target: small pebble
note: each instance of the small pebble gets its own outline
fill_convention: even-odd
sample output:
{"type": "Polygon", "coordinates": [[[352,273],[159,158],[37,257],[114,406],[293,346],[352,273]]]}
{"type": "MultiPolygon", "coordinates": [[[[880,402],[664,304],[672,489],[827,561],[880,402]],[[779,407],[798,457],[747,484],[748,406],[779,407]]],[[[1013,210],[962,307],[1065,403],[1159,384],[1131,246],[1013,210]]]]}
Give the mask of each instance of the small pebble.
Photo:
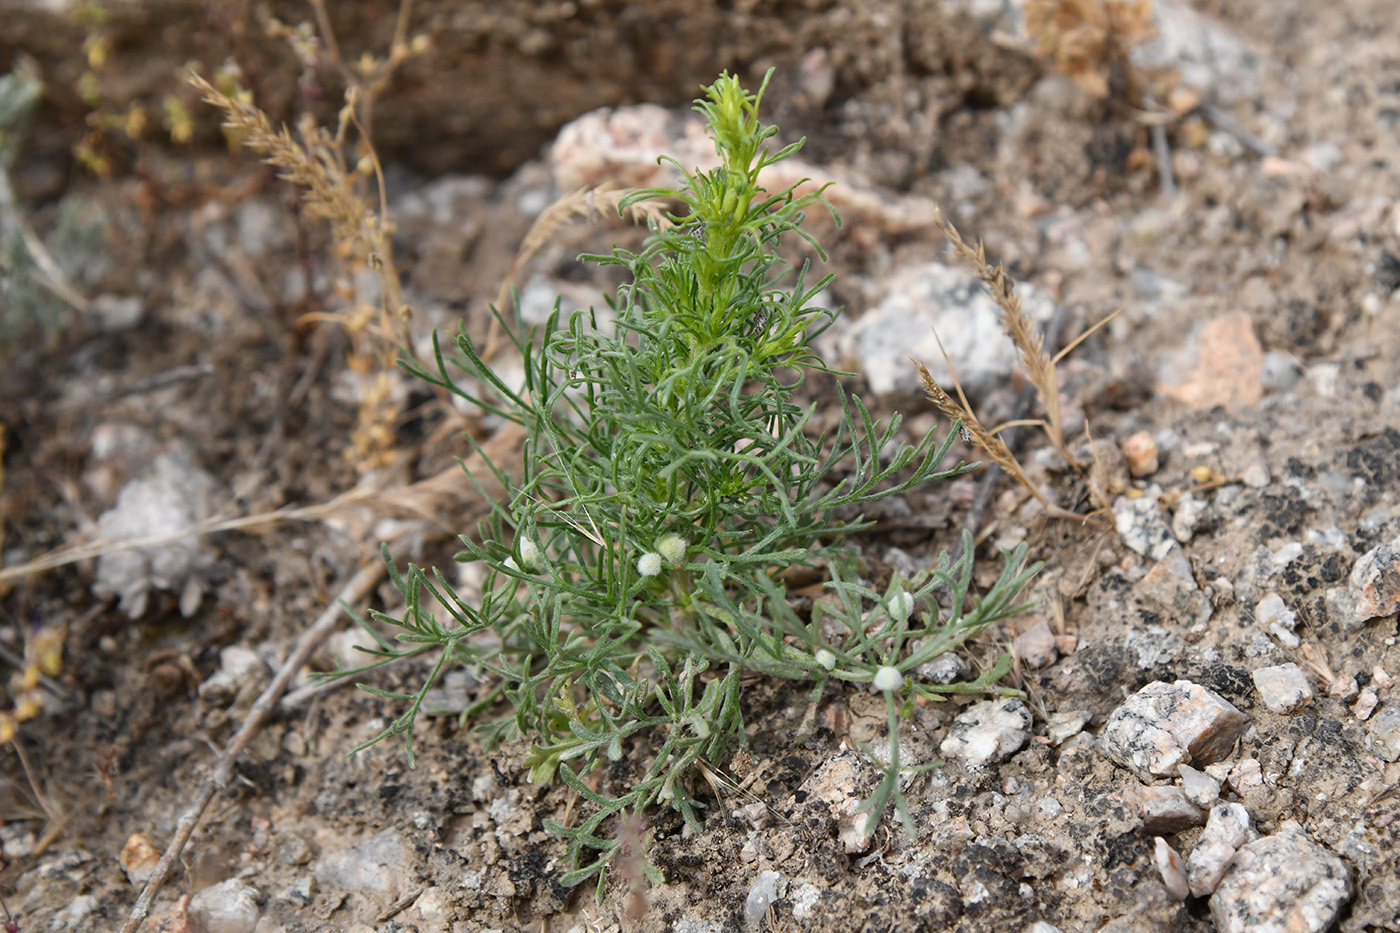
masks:
{"type": "Polygon", "coordinates": [[[1130,697],[1111,714],[1100,736],[1104,751],[1112,759],[1134,771],[1144,782],[1175,774],[1179,765],[1195,760],[1208,764],[1227,756],[1248,722],[1247,717],[1222,697],[1192,682],[1179,680],[1171,684],[1159,681],[1149,684],[1130,697]]]}
{"type": "Polygon", "coordinates": [[[1037,669],[1053,663],[1057,658],[1057,649],[1054,635],[1046,621],[1042,620],[1015,638],[1013,645],[1014,654],[1028,668],[1037,669]]]}
{"type": "Polygon", "coordinates": [[[188,909],[191,929],[200,933],[252,933],[257,926],[260,914],[257,890],[237,879],[231,879],[200,891],[191,898],[188,909]]]}
{"type": "Polygon", "coordinates": [[[1165,885],[1170,893],[1179,901],[1185,901],[1191,892],[1180,856],[1161,836],[1156,836],[1154,843],[1154,861],[1165,885]]]}
{"type": "Polygon", "coordinates": [[[1242,793],[1250,788],[1262,785],[1263,779],[1261,765],[1257,759],[1250,757],[1245,757],[1240,760],[1231,771],[1227,783],[1236,793],[1242,793]]]}
{"type": "Polygon", "coordinates": [[[1128,437],[1122,442],[1121,449],[1132,477],[1139,478],[1150,475],[1158,470],[1159,464],[1157,443],[1151,434],[1145,431],[1140,431],[1128,437]]]}
{"type": "Polygon", "coordinates": [[[1029,709],[1023,701],[1014,698],[985,701],[973,705],[957,716],[949,735],[940,745],[941,754],[950,758],[958,758],[970,767],[977,768],[990,763],[1002,761],[1020,749],[1028,739],[1033,720],[1029,709]]]}
{"type": "Polygon", "coordinates": [[[946,652],[918,666],[914,671],[919,678],[931,683],[946,685],[958,682],[967,674],[967,663],[954,652],[946,652]]]}
{"type": "Polygon", "coordinates": [[[1262,460],[1257,459],[1248,463],[1242,472],[1241,478],[1245,485],[1255,489],[1267,487],[1270,481],[1270,473],[1266,463],[1262,460]]]}
{"type": "Polygon", "coordinates": [[[1341,676],[1333,680],[1328,687],[1328,695],[1344,701],[1349,701],[1358,695],[1359,689],[1355,676],[1341,676]]]}
{"type": "Polygon", "coordinates": [[[1116,499],[1112,508],[1116,530],[1124,544],[1137,553],[1155,560],[1162,560],[1174,549],[1179,547],[1168,525],[1160,503],[1160,491],[1154,484],[1148,493],[1136,498],[1121,496],[1116,499]]]}
{"type": "Polygon", "coordinates": [[[1352,713],[1357,720],[1362,721],[1368,720],[1378,704],[1378,696],[1374,690],[1369,687],[1361,692],[1358,698],[1351,708],[1352,713]]]}
{"type": "Polygon", "coordinates": [[[1400,539],[1389,544],[1378,545],[1365,553],[1352,568],[1349,580],[1349,594],[1352,598],[1356,621],[1362,622],[1392,614],[1400,610],[1400,539]]]}
{"type": "Polygon", "coordinates": [[[1351,894],[1350,875],[1341,859],[1307,839],[1301,830],[1289,830],[1247,843],[1236,853],[1234,862],[1210,899],[1210,914],[1219,933],[1257,933],[1266,929],[1293,933],[1320,933],[1330,928],[1351,894]]]}
{"type": "Polygon", "coordinates": [[[747,896],[744,908],[744,918],[747,925],[756,927],[765,920],[769,906],[785,893],[787,886],[787,879],[778,871],[766,870],[759,873],[747,896]]]}
{"type": "Polygon", "coordinates": [[[1271,710],[1278,713],[1292,713],[1310,703],[1313,695],[1305,674],[1297,664],[1292,662],[1281,665],[1257,669],[1251,673],[1256,689],[1265,705],[1271,710]]]}
{"type": "Polygon", "coordinates": [[[1270,594],[1258,602],[1255,609],[1255,620],[1258,625],[1266,629],[1275,624],[1280,624],[1291,631],[1296,627],[1297,618],[1296,613],[1288,609],[1283,599],[1276,594],[1270,594]]]}
{"type": "Polygon", "coordinates": [[[1200,527],[1202,518],[1207,508],[1207,502],[1189,493],[1185,493],[1177,501],[1171,520],[1171,530],[1175,537],[1182,543],[1188,542],[1200,527]]]}
{"type": "Polygon", "coordinates": [[[1073,736],[1080,733],[1092,717],[1092,712],[1079,710],[1080,711],[1062,711],[1053,713],[1048,717],[1047,726],[1047,736],[1053,744],[1058,746],[1073,736]]]}
{"type": "Polygon", "coordinates": [[[1392,702],[1370,721],[1368,731],[1376,753],[1379,757],[1388,762],[1400,761],[1400,707],[1392,702]]]}
{"type": "Polygon", "coordinates": [[[1198,807],[1205,808],[1212,806],[1219,796],[1221,783],[1212,776],[1183,763],[1178,769],[1182,782],[1181,786],[1188,799],[1198,807]]]}
{"type": "Polygon", "coordinates": [[[1177,833],[1189,827],[1200,825],[1205,822],[1206,814],[1189,800],[1182,786],[1152,785],[1129,788],[1123,792],[1123,802],[1136,811],[1141,818],[1144,832],[1152,834],[1177,833]]]}
{"type": "Polygon", "coordinates": [[[153,876],[161,854],[147,834],[143,833],[135,833],[129,837],[119,856],[119,862],[132,886],[144,886],[153,876]]]}
{"type": "Polygon", "coordinates": [[[1229,868],[1239,847],[1258,837],[1246,808],[1239,803],[1222,803],[1212,808],[1206,825],[1187,860],[1187,870],[1192,895],[1205,897],[1214,891],[1229,868]]]}

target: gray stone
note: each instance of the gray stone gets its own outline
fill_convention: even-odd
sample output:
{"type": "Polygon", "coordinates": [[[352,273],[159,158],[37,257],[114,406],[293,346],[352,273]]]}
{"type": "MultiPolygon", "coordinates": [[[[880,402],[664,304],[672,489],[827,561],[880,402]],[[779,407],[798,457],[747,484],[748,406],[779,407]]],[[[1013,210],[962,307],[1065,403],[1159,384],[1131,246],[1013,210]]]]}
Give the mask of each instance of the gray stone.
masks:
{"type": "Polygon", "coordinates": [[[1236,803],[1222,803],[1212,808],[1205,827],[1187,861],[1187,872],[1192,894],[1196,896],[1206,896],[1214,891],[1231,865],[1237,851],[1244,844],[1258,837],[1258,833],[1253,829],[1248,811],[1243,805],[1236,803]]]}
{"type": "Polygon", "coordinates": [[[1258,669],[1252,672],[1252,679],[1263,702],[1270,710],[1280,713],[1291,713],[1307,705],[1311,701],[1313,694],[1306,675],[1296,663],[1290,663],[1258,669]]]}
{"type": "Polygon", "coordinates": [[[1296,613],[1288,609],[1282,598],[1276,594],[1271,594],[1258,602],[1255,611],[1255,622],[1275,637],[1280,643],[1289,648],[1297,648],[1301,642],[1295,631],[1297,620],[1296,613]]]}
{"type": "Polygon", "coordinates": [[[971,768],[978,768],[990,763],[1003,761],[1022,747],[1028,738],[1033,721],[1029,708],[1021,700],[1012,698],[986,701],[975,704],[967,709],[956,718],[949,735],[940,745],[940,752],[947,757],[960,759],[971,768]]]}
{"type": "Polygon", "coordinates": [[[1246,790],[1263,784],[1262,766],[1256,758],[1247,756],[1240,759],[1231,770],[1227,780],[1227,785],[1237,793],[1243,794],[1246,790]]]}
{"type": "Polygon", "coordinates": [[[1123,794],[1124,803],[1136,811],[1142,820],[1143,830],[1151,834],[1169,834],[1179,832],[1189,827],[1200,825],[1206,821],[1206,814],[1190,800],[1182,787],[1169,785],[1151,785],[1126,789],[1123,794]]]}
{"type": "Polygon", "coordinates": [[[257,890],[237,879],[231,879],[199,891],[189,900],[188,915],[192,933],[251,933],[257,926],[260,915],[257,890]]]}
{"type": "Polygon", "coordinates": [[[241,248],[250,258],[260,257],[267,253],[286,247],[291,241],[288,229],[288,214],[282,206],[263,200],[251,200],[243,203],[237,208],[234,219],[241,248]]]}
{"type": "Polygon", "coordinates": [[[233,701],[242,690],[255,687],[261,681],[261,675],[267,671],[267,665],[257,653],[241,645],[230,645],[220,650],[220,669],[199,686],[198,691],[200,698],[215,705],[223,706],[233,701]]]}
{"type": "Polygon", "coordinates": [[[97,319],[104,330],[109,331],[124,330],[138,325],[145,313],[145,308],[140,299],[133,296],[120,296],[109,293],[102,293],[95,297],[89,306],[93,317],[97,319]]]}
{"type": "Polygon", "coordinates": [[[1400,759],[1400,705],[1391,702],[1368,723],[1368,732],[1376,754],[1387,762],[1394,762],[1400,759]]]}
{"type": "Polygon", "coordinates": [[[1241,473],[1241,478],[1245,485],[1251,488],[1260,489],[1267,487],[1272,479],[1267,463],[1262,458],[1256,458],[1247,463],[1241,473]]]}
{"type": "Polygon", "coordinates": [[[1353,603],[1355,620],[1359,622],[1390,615],[1400,610],[1400,539],[1391,543],[1376,546],[1364,554],[1355,564],[1349,577],[1349,593],[1353,603]]]}
{"type": "Polygon", "coordinates": [[[101,597],[118,596],[120,608],[133,619],[145,614],[151,589],[182,592],[181,608],[188,617],[198,605],[197,572],[211,564],[214,559],[197,535],[180,534],[214,513],[215,478],[198,466],[187,448],[178,445],[156,457],[147,474],[125,485],[113,508],[98,518],[98,537],[113,543],[135,539],[166,538],[146,546],[109,551],[98,558],[94,592],[101,597]],[[196,586],[193,597],[187,594],[192,584],[196,586]]]}
{"type": "Polygon", "coordinates": [[[1154,71],[1158,69],[1170,70],[1186,85],[1205,91],[1223,104],[1256,97],[1259,93],[1265,58],[1229,27],[1195,10],[1180,0],[1159,0],[1155,5],[1155,35],[1131,49],[1130,58],[1137,67],[1154,71]]]}
{"type": "Polygon", "coordinates": [[[747,896],[744,909],[745,923],[750,926],[758,926],[765,920],[769,906],[786,892],[787,881],[781,873],[771,870],[766,870],[759,873],[747,896]]]}
{"type": "Polygon", "coordinates": [[[1044,667],[1054,662],[1058,656],[1054,635],[1046,621],[1042,620],[1016,637],[1013,646],[1014,654],[1027,668],[1034,669],[1044,667]]]}
{"type": "Polygon", "coordinates": [[[1198,807],[1209,808],[1218,799],[1222,783],[1211,776],[1188,765],[1183,764],[1177,767],[1181,778],[1181,786],[1188,799],[1198,807]]]}
{"type": "MultiPolygon", "coordinates": [[[[1005,383],[1017,362],[1016,349],[1002,327],[1002,312],[976,276],[940,262],[926,262],[897,269],[888,277],[887,297],[860,318],[842,340],[842,355],[857,358],[873,392],[911,394],[920,392],[919,375],[909,361],[911,357],[923,363],[938,383],[951,391],[952,378],[934,332],[955,364],[961,385],[970,396],[977,396],[1005,383]]],[[[1046,321],[1054,312],[1054,302],[1033,287],[1019,283],[1016,290],[1026,314],[1035,321],[1046,321]]]]}
{"type": "Polygon", "coordinates": [[[1321,933],[1330,927],[1351,894],[1351,880],[1343,860],[1307,839],[1301,830],[1290,830],[1251,842],[1238,849],[1234,863],[1210,899],[1210,912],[1219,933],[1258,933],[1321,933]]]}
{"type": "Polygon", "coordinates": [[[1207,501],[1185,492],[1177,502],[1171,521],[1171,531],[1178,541],[1185,543],[1191,539],[1200,525],[1208,506],[1207,501]]]}
{"type": "Polygon", "coordinates": [[[1159,835],[1154,841],[1154,861],[1164,884],[1173,897],[1184,902],[1191,893],[1180,855],[1159,835]]]}
{"type": "Polygon", "coordinates": [[[1293,355],[1276,351],[1269,351],[1264,354],[1260,380],[1266,392],[1287,392],[1295,387],[1301,375],[1301,370],[1293,355]]]}
{"type": "Polygon", "coordinates": [[[917,666],[915,672],[920,679],[933,683],[944,685],[955,683],[962,679],[967,674],[967,663],[954,652],[946,652],[932,659],[917,666]]]}
{"type": "Polygon", "coordinates": [[[1080,710],[1078,711],[1062,711],[1050,714],[1047,721],[1047,736],[1054,745],[1060,745],[1068,739],[1082,731],[1084,727],[1092,719],[1092,712],[1080,710]]]}
{"type": "Polygon", "coordinates": [[[1158,500],[1158,495],[1149,494],[1138,498],[1118,497],[1112,506],[1116,529],[1124,544],[1136,552],[1153,560],[1162,560],[1178,545],[1172,534],[1158,500]]]}
{"type": "Polygon", "coordinates": [[[324,855],[315,866],[315,877],[317,884],[331,892],[357,892],[388,902],[402,894],[409,877],[408,864],[409,850],[399,833],[392,829],[386,829],[352,846],[324,855]]]}
{"type": "Polygon", "coordinates": [[[864,795],[874,784],[874,772],[869,762],[854,750],[847,749],[829,759],[801,785],[800,793],[810,806],[825,805],[827,812],[836,821],[838,839],[848,854],[863,852],[870,847],[872,836],[864,830],[868,823],[868,814],[860,809],[864,795]]]}
{"type": "Polygon", "coordinates": [[[1100,736],[1100,741],[1106,756],[1135,772],[1144,782],[1174,774],[1180,764],[1196,761],[1209,764],[1226,756],[1248,723],[1247,717],[1222,697],[1194,683],[1180,680],[1171,685],[1160,681],[1149,684],[1127,700],[1112,713],[1100,736]]]}

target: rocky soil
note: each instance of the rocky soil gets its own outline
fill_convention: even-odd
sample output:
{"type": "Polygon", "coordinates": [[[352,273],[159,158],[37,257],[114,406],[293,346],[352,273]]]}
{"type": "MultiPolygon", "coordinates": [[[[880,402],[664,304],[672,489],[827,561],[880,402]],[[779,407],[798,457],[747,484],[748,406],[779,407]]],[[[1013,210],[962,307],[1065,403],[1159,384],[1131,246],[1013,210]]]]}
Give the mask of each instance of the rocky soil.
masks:
{"type": "MultiPolygon", "coordinates": [[[[931,222],[933,203],[1016,277],[1028,311],[1070,336],[1119,311],[1061,365],[1062,405],[1088,480],[1033,435],[1021,449],[1028,475],[1050,499],[1093,518],[1061,520],[1005,479],[979,529],[979,579],[996,574],[998,549],[1024,541],[1046,566],[1034,585],[1037,609],[968,646],[967,669],[1014,650],[1022,699],[973,697],[918,709],[901,741],[912,763],[947,762],[906,776],[918,838],[888,820],[869,838],[852,812],[878,777],[857,749],[882,739],[883,705],[873,694],[827,690],[812,741],[792,743],[806,694],[758,682],[747,695],[748,747],[720,765],[704,835],[661,813],[645,828],[660,884],[624,865],[603,894],[561,888],[565,847],[541,825],[578,812],[567,790],[527,783],[518,746],[489,750],[452,716],[434,717],[416,737],[417,768],[392,740],[346,758],[397,710],[354,689],[300,690],[256,736],[200,824],[144,928],[229,933],[320,931],[1075,931],[1400,930],[1400,647],[1400,23],[1389,0],[1157,3],[1158,36],[1135,49],[1135,67],[1184,95],[1160,140],[1137,111],[1096,96],[1037,57],[1017,2],[697,4],[420,3],[411,29],[433,39],[385,91],[375,132],[388,166],[395,248],[419,341],[436,325],[484,334],[494,296],[535,216],[578,185],[648,183],[661,151],[698,163],[710,156],[685,103],[724,67],[752,81],[777,66],[768,118],[806,142],[801,173],[828,180],[844,226],[816,222],[843,315],[819,344],[875,409],[904,411],[910,433],[947,428],[918,391],[910,354],[940,372],[934,325],[987,423],[1009,417],[1024,381],[993,309],[931,222]]],[[[243,4],[134,3],[95,20],[89,8],[10,1],[0,6],[0,72],[29,63],[49,89],[10,173],[16,201],[91,305],[76,315],[10,277],[0,313],[31,313],[37,326],[0,353],[0,545],[7,570],[92,533],[121,538],[335,498],[362,481],[349,444],[366,391],[342,328],[303,315],[340,307],[326,233],[271,171],[221,144],[215,116],[177,83],[179,66],[233,57],[274,117],[291,119],[309,94],[293,58],[243,4]],[[171,94],[192,114],[190,142],[129,138],[89,114],[164,113],[171,94]],[[82,97],[83,44],[107,36],[99,99],[82,97]],[[79,170],[72,153],[84,143],[106,161],[106,178],[79,170]]],[[[474,509],[465,487],[425,526],[366,506],[116,553],[0,583],[0,669],[7,679],[33,631],[65,630],[63,669],[40,685],[43,707],[0,752],[0,893],[26,932],[118,930],[214,761],[298,637],[390,537],[396,559],[446,564],[474,509]]],[[[930,565],[969,519],[975,476],[887,502],[858,542],[873,576],[930,565]]],[[[560,230],[521,276],[522,314],[600,304],[617,280],[574,257],[640,239],[637,229],[597,218],[560,230]]],[[[470,452],[429,391],[403,380],[398,461],[380,479],[406,486],[470,452]]],[[[347,59],[388,44],[393,6],[352,2],[334,11],[347,59]]],[[[454,674],[435,703],[470,703],[484,686],[454,674]]],[[[355,658],[350,633],[335,635],[310,666],[355,658]]],[[[406,666],[380,675],[377,686],[401,690],[423,672],[406,666]]],[[[329,68],[315,108],[328,114],[339,88],[329,68]]],[[[384,585],[359,604],[393,610],[397,594],[384,585]]],[[[287,23],[311,17],[298,3],[273,7],[287,23]]]]}

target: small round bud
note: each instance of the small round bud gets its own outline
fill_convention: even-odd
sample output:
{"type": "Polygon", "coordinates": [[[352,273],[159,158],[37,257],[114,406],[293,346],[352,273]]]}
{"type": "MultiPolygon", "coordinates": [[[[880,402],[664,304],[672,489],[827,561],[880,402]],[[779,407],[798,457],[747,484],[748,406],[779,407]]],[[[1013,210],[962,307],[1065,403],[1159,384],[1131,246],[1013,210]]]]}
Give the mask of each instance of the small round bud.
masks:
{"type": "Polygon", "coordinates": [[[519,552],[522,566],[528,570],[533,570],[538,566],[541,553],[539,546],[532,540],[528,538],[521,538],[519,545],[519,552]]]}
{"type": "Polygon", "coordinates": [[[821,649],[816,652],[815,658],[816,663],[828,671],[834,670],[837,660],[836,656],[829,649],[821,649]]]}
{"type": "Polygon", "coordinates": [[[878,690],[889,692],[897,690],[903,685],[904,679],[901,673],[895,667],[885,666],[877,670],[872,681],[873,686],[878,690]]]}
{"type": "Polygon", "coordinates": [[[902,623],[908,619],[913,608],[914,600],[911,594],[901,590],[892,597],[889,604],[889,615],[896,623],[902,623]]]}
{"type": "Polygon", "coordinates": [[[503,562],[503,568],[510,572],[519,572],[521,569],[513,557],[507,557],[503,562]]]}
{"type": "Polygon", "coordinates": [[[662,564],[662,558],[660,554],[655,552],[646,552],[637,560],[637,571],[644,577],[652,577],[657,575],[660,571],[662,564]]]}
{"type": "Polygon", "coordinates": [[[668,534],[661,537],[656,543],[656,549],[668,562],[678,562],[684,558],[688,544],[681,536],[674,534],[668,534]]]}

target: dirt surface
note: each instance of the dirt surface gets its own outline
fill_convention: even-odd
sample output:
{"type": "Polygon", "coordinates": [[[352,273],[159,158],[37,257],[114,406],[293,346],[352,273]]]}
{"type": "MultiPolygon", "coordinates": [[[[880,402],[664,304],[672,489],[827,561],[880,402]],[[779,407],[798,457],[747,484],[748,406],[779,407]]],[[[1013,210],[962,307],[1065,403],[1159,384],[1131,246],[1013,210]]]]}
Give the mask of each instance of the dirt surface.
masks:
{"type": "MultiPolygon", "coordinates": [[[[977,664],[1018,643],[1032,735],[1004,760],[910,774],[906,787],[921,835],[910,841],[891,819],[865,845],[846,845],[830,800],[868,793],[877,773],[851,749],[882,735],[877,697],[828,689],[812,742],[790,742],[806,694],[759,683],[747,695],[748,748],[722,765],[703,836],[658,813],[646,830],[660,885],[618,873],[602,900],[558,886],[565,848],[541,826],[577,812],[568,791],[526,782],[518,746],[489,751],[450,715],[423,722],[413,771],[397,741],[345,757],[398,710],[351,688],[304,695],[259,732],[191,839],[146,928],[252,930],[199,912],[209,886],[234,881],[262,931],[947,930],[1223,930],[1208,897],[1176,898],[1153,858],[1158,836],[1186,857],[1200,836],[1199,819],[1162,829],[1137,805],[1144,780],[1104,755],[1094,738],[1126,697],[1153,681],[1193,681],[1235,705],[1250,723],[1223,759],[1221,801],[1242,803],[1262,836],[1300,830],[1345,866],[1348,894],[1333,927],[1345,931],[1400,930],[1399,744],[1375,725],[1400,704],[1396,614],[1358,621],[1344,599],[1357,560],[1400,534],[1400,27],[1389,0],[1320,4],[1254,1],[1197,6],[1249,52],[1246,68],[1196,92],[1215,109],[1188,113],[1168,126],[1177,198],[1164,198],[1151,132],[1129,111],[1050,73],[990,4],[713,4],[658,38],[664,4],[424,4],[422,28],[461,75],[414,63],[385,92],[380,111],[398,258],[417,327],[487,328],[486,310],[535,215],[557,196],[547,144],[561,125],[599,104],[682,103],[725,66],[752,80],[777,64],[770,116],[815,166],[861,183],[885,206],[823,236],[837,300],[853,320],[882,300],[893,270],[948,256],[933,226],[888,221],[915,198],[937,201],[966,235],[1067,310],[1069,334],[1122,308],[1062,366],[1063,397],[1077,436],[1092,432],[1118,507],[1089,522],[1056,520],[1005,480],[981,529],[979,578],[997,573],[996,548],[1025,540],[1046,567],[1034,585],[1040,607],[968,648],[977,664]],[[1289,714],[1265,706],[1253,673],[1291,661],[1307,675],[1312,701],[1289,714]],[[1141,431],[1154,438],[1159,464],[1130,477],[1119,445],[1141,431]],[[1260,623],[1261,601],[1274,594],[1297,616],[1289,633],[1260,623]],[[1054,638],[1038,668],[1019,636],[1041,622],[1054,638]],[[507,80],[522,47],[534,58],[526,86],[507,80]],[[1053,733],[1074,712],[1084,732],[1053,733]]],[[[84,27],[17,32],[56,88],[12,174],[20,202],[42,234],[72,231],[63,261],[93,307],[3,350],[0,363],[2,561],[11,568],[91,532],[137,480],[180,522],[328,502],[362,480],[350,448],[359,399],[344,330],[302,316],[339,307],[324,230],[254,157],[219,148],[212,113],[197,112],[197,144],[115,143],[111,176],[99,180],[72,167],[81,106],[63,62],[81,55],[84,27]]],[[[0,754],[0,892],[27,930],[118,930],[150,865],[273,669],[396,525],[377,512],[353,511],[182,542],[171,572],[137,594],[118,569],[88,560],[13,582],[0,600],[0,644],[16,655],[35,626],[66,626],[63,670],[46,684],[43,709],[0,754]]],[[[105,68],[158,95],[136,66],[159,47],[173,63],[196,41],[239,50],[276,114],[293,108],[297,69],[257,37],[254,18],[208,16],[188,35],[170,24],[180,7],[149,4],[140,20],[166,31],[116,46],[105,68]]],[[[885,503],[859,544],[873,575],[925,564],[954,542],[976,488],[968,479],[885,503]]],[[[406,382],[394,464],[375,474],[383,489],[431,476],[469,452],[427,389],[406,382]]],[[[617,282],[572,257],[638,236],[623,226],[596,221],[567,228],[531,264],[525,288],[586,306],[617,282]]],[[[446,565],[472,513],[466,488],[454,508],[394,547],[396,559],[446,565]]],[[[1031,437],[1021,455],[1032,478],[1067,508],[1090,509],[1086,482],[1031,437]]],[[[917,712],[905,742],[918,761],[935,758],[969,699],[917,712]]],[[[341,39],[356,55],[392,29],[392,15],[356,18],[348,4],[341,39]]],[[[947,426],[913,393],[871,400],[919,429],[947,426]]],[[[977,402],[989,423],[1009,414],[1016,377],[977,402]]],[[[378,676],[377,687],[408,688],[423,671],[404,666],[378,676]]],[[[322,670],[349,651],[338,636],[312,660],[322,670]]],[[[397,594],[384,584],[361,605],[394,609],[397,594]]],[[[460,703],[484,689],[468,678],[447,684],[460,703]]],[[[639,747],[607,779],[645,762],[639,747]]]]}

